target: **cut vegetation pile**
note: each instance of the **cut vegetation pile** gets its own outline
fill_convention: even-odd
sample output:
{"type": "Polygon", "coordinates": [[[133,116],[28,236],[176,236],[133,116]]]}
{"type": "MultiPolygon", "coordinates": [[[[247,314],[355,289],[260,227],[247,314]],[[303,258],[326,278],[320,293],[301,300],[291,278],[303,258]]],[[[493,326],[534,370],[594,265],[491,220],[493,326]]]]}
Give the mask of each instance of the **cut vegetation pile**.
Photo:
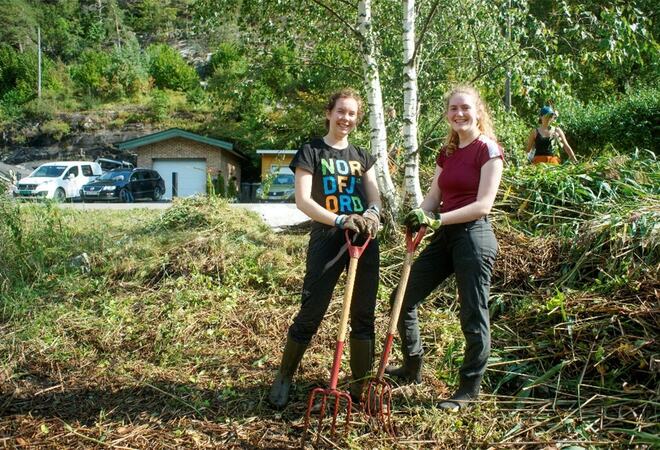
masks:
{"type": "MultiPolygon", "coordinates": [[[[56,448],[298,448],[309,388],[328,383],[340,301],[335,301],[303,361],[289,407],[280,413],[266,405],[267,390],[278,363],[287,328],[298,307],[307,237],[299,231],[274,234],[254,215],[214,199],[180,201],[164,212],[141,210],[94,215],[40,205],[18,205],[0,201],[0,294],[2,298],[0,435],[8,445],[56,448]]],[[[658,230],[657,165],[647,159],[649,171],[628,196],[625,184],[609,183],[611,195],[601,194],[586,202],[578,190],[561,195],[554,189],[572,182],[559,173],[531,173],[532,169],[509,169],[493,219],[500,245],[491,298],[493,348],[482,401],[470,410],[451,415],[436,409],[440,399],[454,389],[463,351],[453,281],[441,286],[419,312],[427,355],[423,386],[395,389],[394,408],[399,437],[396,441],[375,431],[357,415],[351,433],[326,446],[342,448],[553,448],[652,447],[658,445],[658,332],[658,230]]],[[[387,298],[398,279],[405,250],[400,235],[383,244],[381,286],[377,327],[380,342],[387,326],[387,298]]],[[[628,160],[615,167],[621,178],[625,175],[636,162],[628,160]]],[[[335,298],[342,296],[341,280],[335,298]]]]}

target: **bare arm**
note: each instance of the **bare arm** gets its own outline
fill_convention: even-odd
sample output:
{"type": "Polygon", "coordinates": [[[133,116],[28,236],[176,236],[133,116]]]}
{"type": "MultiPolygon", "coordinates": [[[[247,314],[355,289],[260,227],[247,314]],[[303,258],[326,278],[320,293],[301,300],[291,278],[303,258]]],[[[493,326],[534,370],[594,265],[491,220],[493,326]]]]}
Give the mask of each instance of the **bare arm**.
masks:
{"type": "Polygon", "coordinates": [[[423,210],[433,212],[437,212],[440,205],[441,199],[441,191],[438,185],[438,181],[442,168],[436,164],[434,176],[429,190],[425,197],[420,206],[423,210]]]}
{"type": "Polygon", "coordinates": [[[534,147],[536,135],[537,132],[536,129],[532,130],[528,137],[525,150],[525,153],[529,153],[532,148],[534,147]]]}
{"type": "Polygon", "coordinates": [[[295,172],[295,191],[296,205],[300,211],[304,213],[313,220],[320,223],[333,226],[338,215],[327,210],[314,201],[311,197],[313,173],[298,167],[295,172]]]}
{"type": "Polygon", "coordinates": [[[363,175],[363,183],[367,199],[367,206],[376,205],[379,211],[381,210],[381,202],[374,165],[363,175]]]}
{"type": "Polygon", "coordinates": [[[442,225],[447,225],[467,222],[478,219],[488,214],[492,208],[495,200],[502,175],[503,167],[503,162],[501,158],[492,158],[481,167],[479,187],[476,201],[470,204],[449,212],[441,214],[442,225]]]}
{"type": "Polygon", "coordinates": [[[577,160],[574,153],[572,149],[568,143],[564,134],[562,130],[558,127],[557,128],[557,133],[562,143],[563,148],[569,157],[569,158],[572,162],[577,163],[577,160]]]}

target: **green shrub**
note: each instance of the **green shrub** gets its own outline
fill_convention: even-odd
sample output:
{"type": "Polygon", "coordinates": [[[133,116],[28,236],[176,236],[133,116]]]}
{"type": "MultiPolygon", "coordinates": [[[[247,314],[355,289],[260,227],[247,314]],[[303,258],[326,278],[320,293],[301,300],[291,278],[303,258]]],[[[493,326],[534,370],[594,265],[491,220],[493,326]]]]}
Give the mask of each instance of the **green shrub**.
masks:
{"type": "Polygon", "coordinates": [[[90,50],[86,50],[81,56],[78,64],[71,69],[71,76],[83,94],[102,96],[104,92],[108,89],[108,82],[106,75],[110,70],[112,59],[110,55],[105,52],[90,50]]]}
{"type": "Polygon", "coordinates": [[[150,58],[149,73],[153,78],[156,86],[160,88],[166,88],[174,90],[185,91],[194,87],[198,83],[199,78],[194,68],[188,65],[181,55],[174,49],[164,44],[149,46],[148,53],[150,58]]]}
{"type": "Polygon", "coordinates": [[[508,113],[502,110],[493,112],[493,119],[497,140],[504,149],[506,161],[515,165],[526,164],[525,144],[530,128],[515,112],[508,113]]]}
{"type": "Polygon", "coordinates": [[[57,141],[60,141],[65,135],[69,134],[70,130],[69,124],[59,120],[51,120],[44,123],[41,127],[42,132],[51,136],[57,141]]]}
{"type": "Polygon", "coordinates": [[[186,95],[186,100],[189,105],[193,106],[201,106],[208,102],[208,96],[202,87],[196,86],[188,91],[186,95]]]}
{"type": "Polygon", "coordinates": [[[132,96],[144,91],[148,83],[148,76],[145,59],[137,42],[129,41],[122,47],[115,47],[111,53],[92,50],[85,51],[81,56],[79,63],[71,69],[71,76],[83,95],[99,97],[109,99],[114,99],[132,96]]]}
{"type": "MultiPolygon", "coordinates": [[[[24,104],[37,97],[38,86],[37,77],[37,53],[33,49],[22,52],[18,52],[6,44],[0,44],[0,107],[3,111],[3,115],[9,117],[20,117],[24,104]]],[[[42,91],[54,87],[59,83],[53,79],[53,63],[44,56],[42,60],[42,91]]]]}
{"type": "Polygon", "coordinates": [[[659,145],[660,127],[658,120],[660,113],[660,89],[644,89],[620,99],[613,99],[607,102],[584,105],[577,103],[566,105],[560,108],[560,125],[565,132],[569,142],[578,155],[578,157],[600,153],[609,146],[626,153],[631,152],[636,148],[651,150],[657,154],[659,145]]]}
{"type": "Polygon", "coordinates": [[[151,99],[149,103],[150,116],[153,121],[158,122],[162,121],[168,116],[170,104],[170,99],[166,92],[158,89],[154,89],[151,94],[151,99]]]}
{"type": "Polygon", "coordinates": [[[57,111],[57,105],[52,99],[33,99],[25,104],[23,107],[23,112],[26,117],[32,119],[39,121],[49,121],[53,119],[57,111]]]}
{"type": "Polygon", "coordinates": [[[108,77],[111,88],[115,93],[114,97],[118,98],[132,96],[144,91],[148,83],[148,73],[146,61],[137,41],[130,41],[121,47],[115,47],[112,54],[108,77]]]}

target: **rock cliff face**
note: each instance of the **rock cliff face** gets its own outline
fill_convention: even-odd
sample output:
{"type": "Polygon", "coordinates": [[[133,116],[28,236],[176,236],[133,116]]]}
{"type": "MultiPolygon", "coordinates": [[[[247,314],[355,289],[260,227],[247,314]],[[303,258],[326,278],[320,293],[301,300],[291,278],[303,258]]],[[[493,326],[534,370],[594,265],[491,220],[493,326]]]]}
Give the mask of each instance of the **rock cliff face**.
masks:
{"type": "Polygon", "coordinates": [[[91,160],[101,157],[127,160],[135,164],[137,159],[135,154],[120,151],[116,146],[117,143],[155,132],[160,130],[148,122],[131,120],[130,113],[109,111],[104,112],[59,114],[54,120],[63,125],[69,131],[58,139],[41,123],[27,124],[20,129],[2,133],[3,147],[0,151],[0,162],[12,165],[30,166],[30,162],[39,163],[52,160],[91,160]]]}

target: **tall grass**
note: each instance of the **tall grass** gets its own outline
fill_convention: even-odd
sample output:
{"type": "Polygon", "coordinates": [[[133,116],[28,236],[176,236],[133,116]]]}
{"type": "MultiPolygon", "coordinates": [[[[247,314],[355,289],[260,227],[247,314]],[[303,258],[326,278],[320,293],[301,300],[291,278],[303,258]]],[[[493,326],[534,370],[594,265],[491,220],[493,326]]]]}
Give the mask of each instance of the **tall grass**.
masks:
{"type": "MultiPolygon", "coordinates": [[[[254,214],[233,208],[221,199],[193,199],[177,202],[165,211],[76,212],[51,205],[1,203],[2,332],[0,339],[0,387],[8,400],[0,405],[4,420],[0,433],[14,443],[17,435],[32,445],[85,448],[99,443],[143,448],[146,437],[156,446],[194,446],[293,448],[299,445],[301,412],[310,386],[326,382],[333,351],[338,302],[334,301],[301,366],[289,409],[278,413],[265,406],[265,393],[277,365],[286,330],[299,305],[307,239],[300,233],[273,234],[254,214]],[[83,251],[89,255],[88,271],[70,263],[83,251]]],[[[493,350],[482,400],[474,409],[453,417],[437,410],[437,402],[456,386],[463,346],[453,282],[438,287],[420,311],[427,352],[423,387],[395,390],[395,417],[401,433],[397,442],[376,433],[357,416],[352,433],[334,445],[345,447],[477,448],[524,442],[572,442],[585,446],[649,443],[658,417],[653,360],[658,325],[653,293],[657,286],[658,249],[656,159],[614,158],[573,167],[507,169],[504,195],[493,218],[501,248],[492,289],[493,350]],[[600,191],[598,178],[605,169],[617,171],[600,191]],[[549,194],[538,199],[524,188],[531,185],[549,194]],[[580,169],[594,181],[578,177],[580,169]]],[[[387,299],[398,280],[405,246],[397,238],[382,244],[382,272],[377,319],[378,337],[387,327],[387,299]]],[[[334,296],[341,298],[341,282],[334,296]]]]}

